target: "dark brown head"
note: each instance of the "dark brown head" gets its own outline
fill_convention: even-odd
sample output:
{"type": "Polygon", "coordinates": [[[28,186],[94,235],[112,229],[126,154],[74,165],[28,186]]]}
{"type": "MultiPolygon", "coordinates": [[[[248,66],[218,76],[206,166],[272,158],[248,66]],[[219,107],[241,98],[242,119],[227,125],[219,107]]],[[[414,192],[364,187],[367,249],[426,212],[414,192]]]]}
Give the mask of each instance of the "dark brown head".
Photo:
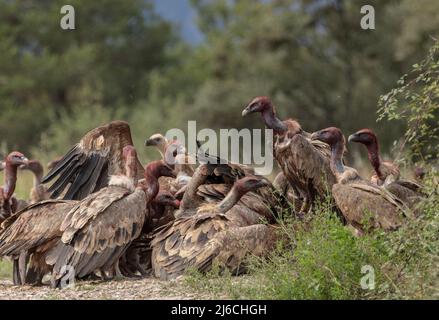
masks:
{"type": "Polygon", "coordinates": [[[243,178],[242,178],[235,182],[234,186],[240,195],[243,195],[250,191],[254,191],[262,187],[270,186],[271,184],[266,178],[257,176],[247,176],[243,178]]]}
{"type": "Polygon", "coordinates": [[[350,142],[354,142],[363,144],[367,146],[373,144],[377,144],[377,137],[375,133],[370,129],[362,129],[353,134],[349,136],[348,141],[350,142]]]}
{"type": "Polygon", "coordinates": [[[153,177],[157,179],[162,176],[176,178],[176,176],[173,170],[162,160],[159,160],[151,162],[145,166],[145,178],[149,176],[149,177],[153,177]]]}
{"type": "Polygon", "coordinates": [[[159,192],[153,201],[155,203],[164,206],[169,206],[174,208],[177,209],[180,207],[180,201],[175,198],[170,192],[166,191],[159,191],[159,192]]]}
{"type": "Polygon", "coordinates": [[[21,170],[28,170],[32,172],[37,175],[42,175],[44,170],[42,164],[37,160],[29,160],[27,164],[20,165],[19,168],[21,170]]]}
{"type": "Polygon", "coordinates": [[[9,165],[13,166],[18,167],[21,165],[26,165],[29,161],[22,153],[15,151],[13,152],[12,152],[6,157],[5,162],[5,166],[9,165]]]}
{"type": "Polygon", "coordinates": [[[311,139],[314,140],[318,140],[323,142],[326,143],[332,147],[341,142],[344,144],[345,140],[345,139],[342,132],[339,128],[333,127],[328,127],[330,128],[323,129],[319,131],[315,132],[311,135],[311,139]]]}
{"type": "Polygon", "coordinates": [[[244,117],[251,113],[258,113],[256,112],[263,113],[269,111],[273,111],[274,113],[274,107],[271,102],[269,98],[264,96],[260,96],[262,97],[257,97],[252,100],[246,107],[242,112],[242,116],[244,117]]]}

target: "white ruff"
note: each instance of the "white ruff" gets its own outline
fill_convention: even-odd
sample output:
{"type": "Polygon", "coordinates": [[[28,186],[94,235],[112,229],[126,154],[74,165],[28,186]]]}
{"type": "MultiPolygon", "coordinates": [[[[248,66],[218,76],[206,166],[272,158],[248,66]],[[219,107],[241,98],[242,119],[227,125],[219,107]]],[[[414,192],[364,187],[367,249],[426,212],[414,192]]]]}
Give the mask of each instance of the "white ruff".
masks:
{"type": "Polygon", "coordinates": [[[126,176],[118,175],[113,175],[110,177],[109,186],[117,186],[125,188],[131,191],[133,191],[135,190],[135,186],[133,181],[134,180],[126,176]]]}

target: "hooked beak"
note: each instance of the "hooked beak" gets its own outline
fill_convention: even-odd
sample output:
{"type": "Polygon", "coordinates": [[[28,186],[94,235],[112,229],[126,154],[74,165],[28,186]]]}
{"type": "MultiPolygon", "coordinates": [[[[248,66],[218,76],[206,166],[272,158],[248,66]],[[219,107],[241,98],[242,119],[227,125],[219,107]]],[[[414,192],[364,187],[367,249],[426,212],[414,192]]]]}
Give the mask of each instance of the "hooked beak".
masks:
{"type": "Polygon", "coordinates": [[[250,106],[247,106],[242,112],[242,117],[246,117],[248,114],[252,113],[250,109],[250,106]]]}
{"type": "Polygon", "coordinates": [[[145,146],[152,146],[156,145],[154,140],[152,139],[147,139],[145,142],[145,146]]]}
{"type": "Polygon", "coordinates": [[[357,134],[353,133],[355,134],[351,134],[348,138],[348,141],[349,143],[354,142],[356,142],[355,138],[356,139],[358,137],[357,134]]]}
{"type": "Polygon", "coordinates": [[[314,140],[319,140],[320,133],[319,132],[319,131],[312,133],[311,136],[311,140],[316,141],[314,140]]]}

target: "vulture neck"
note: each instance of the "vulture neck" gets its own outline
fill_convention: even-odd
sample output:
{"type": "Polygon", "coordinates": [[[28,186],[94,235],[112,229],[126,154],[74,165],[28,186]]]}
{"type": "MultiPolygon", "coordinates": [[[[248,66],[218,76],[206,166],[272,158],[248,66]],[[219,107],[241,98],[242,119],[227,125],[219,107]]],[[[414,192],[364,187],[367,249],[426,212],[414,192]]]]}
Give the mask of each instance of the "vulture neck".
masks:
{"type": "Polygon", "coordinates": [[[36,187],[40,185],[43,177],[43,172],[42,168],[40,169],[36,169],[32,170],[32,172],[34,176],[33,183],[34,183],[34,187],[36,187]]]}
{"type": "Polygon", "coordinates": [[[331,146],[331,169],[333,172],[335,176],[337,176],[343,173],[344,173],[344,167],[342,159],[343,157],[344,147],[344,143],[341,141],[339,141],[334,144],[336,145],[331,146]]]}
{"type": "Polygon", "coordinates": [[[157,168],[152,168],[152,169],[148,167],[145,173],[145,180],[148,187],[147,190],[147,195],[150,200],[154,199],[157,195],[159,191],[159,183],[158,178],[159,180],[160,175],[157,168]]]}
{"type": "Polygon", "coordinates": [[[267,109],[262,112],[262,116],[264,120],[265,124],[268,128],[273,130],[277,134],[281,134],[287,131],[287,126],[277,117],[273,106],[270,107],[272,108],[267,109]]]}
{"type": "Polygon", "coordinates": [[[235,185],[229,192],[225,198],[217,205],[217,210],[222,213],[226,213],[228,211],[240,200],[243,195],[242,191],[241,193],[235,185]]]}
{"type": "Polygon", "coordinates": [[[368,157],[371,164],[374,169],[374,170],[379,178],[382,179],[382,174],[380,169],[381,163],[381,159],[378,141],[375,141],[365,145],[368,151],[368,157]]]}
{"type": "Polygon", "coordinates": [[[3,191],[4,189],[5,200],[9,200],[13,194],[15,190],[17,178],[17,166],[12,164],[8,162],[7,161],[5,165],[4,176],[4,184],[3,191]]]}
{"type": "Polygon", "coordinates": [[[183,196],[180,207],[183,211],[187,209],[193,208],[197,206],[197,200],[199,200],[199,197],[197,195],[197,191],[199,186],[205,183],[205,182],[207,178],[207,174],[204,173],[203,170],[197,170],[192,177],[187,185],[187,188],[183,196]]]}

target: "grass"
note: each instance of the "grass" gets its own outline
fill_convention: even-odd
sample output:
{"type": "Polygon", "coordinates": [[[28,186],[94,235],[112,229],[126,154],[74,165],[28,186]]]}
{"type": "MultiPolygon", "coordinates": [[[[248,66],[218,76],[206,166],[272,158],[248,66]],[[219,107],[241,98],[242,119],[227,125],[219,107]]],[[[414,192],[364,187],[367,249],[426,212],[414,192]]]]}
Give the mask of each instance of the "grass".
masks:
{"type": "Polygon", "coordinates": [[[362,237],[356,237],[344,226],[328,204],[321,205],[307,221],[281,220],[282,229],[277,248],[264,259],[252,257],[248,258],[249,274],[243,277],[233,277],[228,274],[222,274],[214,270],[204,276],[192,270],[188,274],[185,282],[188,287],[197,290],[204,290],[218,297],[225,295],[232,299],[439,299],[439,273],[437,267],[439,263],[439,189],[423,204],[424,214],[415,220],[408,220],[399,230],[389,233],[376,230],[362,237]],[[374,287],[368,286],[374,276],[374,287]]]}

